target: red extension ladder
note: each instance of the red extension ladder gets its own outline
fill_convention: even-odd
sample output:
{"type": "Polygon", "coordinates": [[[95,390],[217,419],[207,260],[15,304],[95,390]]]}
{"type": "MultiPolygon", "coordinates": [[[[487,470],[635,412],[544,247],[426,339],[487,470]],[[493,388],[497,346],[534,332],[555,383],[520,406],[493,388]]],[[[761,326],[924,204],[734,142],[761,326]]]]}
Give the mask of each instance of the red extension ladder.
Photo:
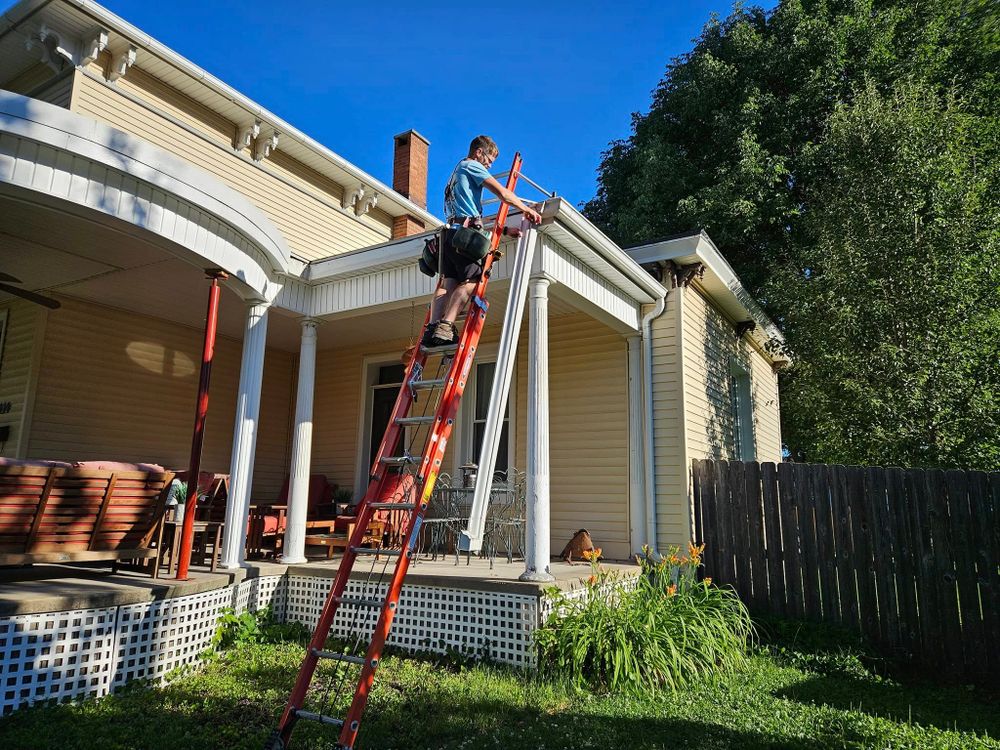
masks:
{"type": "MultiPolygon", "coordinates": [[[[414,347],[385,435],[374,458],[367,491],[360,505],[354,530],[321,613],[293,689],[277,727],[268,742],[265,750],[286,750],[292,733],[298,720],[308,720],[339,728],[338,749],[354,749],[362,717],[385,643],[391,628],[406,573],[417,545],[418,537],[480,340],[488,310],[485,293],[509,209],[501,201],[492,231],[491,251],[484,260],[484,271],[471,297],[459,343],[437,348],[414,347]],[[342,606],[354,625],[375,610],[380,612],[364,656],[324,650],[336,614],[342,606]],[[345,596],[349,578],[359,557],[377,559],[396,560],[384,599],[345,596]],[[400,455],[392,455],[403,442],[407,427],[427,427],[422,455],[411,455],[405,446],[400,455]],[[388,516],[391,531],[375,549],[362,546],[370,521],[388,516]],[[354,695],[344,719],[327,716],[323,711],[337,702],[337,691],[354,683],[354,695]],[[335,662],[325,690],[309,690],[321,659],[335,662]],[[434,407],[433,414],[414,414],[421,400],[425,412],[434,407]],[[361,666],[356,682],[350,676],[351,666],[361,666]],[[433,361],[437,363],[433,377],[425,378],[433,361]],[[399,467],[400,474],[390,472],[390,467],[399,467]]],[[[521,155],[516,153],[505,186],[513,192],[521,170],[521,155]]],[[[430,306],[423,326],[430,322],[430,306]]]]}

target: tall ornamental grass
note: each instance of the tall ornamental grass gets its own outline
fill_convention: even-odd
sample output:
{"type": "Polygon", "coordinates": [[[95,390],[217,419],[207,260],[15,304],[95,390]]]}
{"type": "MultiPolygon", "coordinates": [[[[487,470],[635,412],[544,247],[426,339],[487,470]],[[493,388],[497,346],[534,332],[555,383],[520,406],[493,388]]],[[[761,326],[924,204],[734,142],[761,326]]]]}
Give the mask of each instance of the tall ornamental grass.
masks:
{"type": "Polygon", "coordinates": [[[550,589],[553,609],[545,624],[534,633],[542,670],[563,675],[579,688],[637,692],[665,689],[676,690],[698,679],[744,668],[755,633],[746,608],[732,590],[714,586],[710,578],[696,579],[704,546],[689,545],[687,556],[681,554],[679,548],[672,548],[669,555],[654,562],[648,548],[637,558],[642,574],[635,580],[606,571],[599,565],[600,549],[586,555],[593,569],[582,590],[567,592],[550,589]]]}

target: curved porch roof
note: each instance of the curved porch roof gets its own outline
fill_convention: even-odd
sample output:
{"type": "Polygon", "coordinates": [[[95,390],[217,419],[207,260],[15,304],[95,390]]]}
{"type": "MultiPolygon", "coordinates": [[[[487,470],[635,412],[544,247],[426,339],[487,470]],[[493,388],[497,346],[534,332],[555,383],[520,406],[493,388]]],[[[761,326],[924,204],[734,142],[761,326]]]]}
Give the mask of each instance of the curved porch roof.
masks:
{"type": "Polygon", "coordinates": [[[6,199],[40,205],[111,224],[116,221],[166,240],[174,253],[198,267],[219,267],[230,274],[233,288],[243,297],[271,300],[279,293],[284,275],[289,271],[290,253],[281,234],[266,216],[247,199],[204,171],[138,138],[50,104],[0,90],[0,191],[6,199]]]}

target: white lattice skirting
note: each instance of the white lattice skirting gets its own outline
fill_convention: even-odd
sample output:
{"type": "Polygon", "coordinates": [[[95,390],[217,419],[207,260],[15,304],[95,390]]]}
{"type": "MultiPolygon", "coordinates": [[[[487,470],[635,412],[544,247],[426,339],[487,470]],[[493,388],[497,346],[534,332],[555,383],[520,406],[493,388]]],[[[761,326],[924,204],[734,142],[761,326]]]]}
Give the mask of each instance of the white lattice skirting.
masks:
{"type": "MultiPolygon", "coordinates": [[[[210,644],[220,613],[228,607],[240,612],[270,607],[276,618],[315,626],[332,578],[285,574],[252,578],[210,591],[149,602],[100,608],[0,617],[0,716],[36,702],[106,696],[135,678],[158,682],[176,668],[195,663],[210,644]]],[[[480,655],[516,666],[532,667],[531,635],[545,608],[539,595],[473,590],[423,585],[406,585],[403,589],[389,644],[411,651],[452,651],[480,655]]],[[[335,616],[333,635],[370,634],[376,620],[371,611],[354,617],[345,612],[335,616]]],[[[347,594],[371,599],[385,594],[385,584],[369,587],[362,581],[350,581],[347,594]]]]}

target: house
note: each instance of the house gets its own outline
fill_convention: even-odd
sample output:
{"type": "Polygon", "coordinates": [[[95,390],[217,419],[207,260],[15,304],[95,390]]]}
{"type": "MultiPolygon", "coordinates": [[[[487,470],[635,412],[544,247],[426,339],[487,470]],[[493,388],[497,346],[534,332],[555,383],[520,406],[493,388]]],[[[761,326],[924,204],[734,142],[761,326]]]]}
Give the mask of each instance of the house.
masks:
{"type": "MultiPolygon", "coordinates": [[[[21,0],[0,16],[0,271],[20,280],[20,287],[61,301],[57,311],[0,292],[0,428],[2,457],[150,461],[178,469],[187,464],[208,286],[206,268],[226,271],[202,468],[231,474],[222,565],[233,570],[242,566],[248,505],[275,499],[287,474],[320,473],[360,496],[366,483],[369,461],[401,374],[400,353],[417,338],[434,282],[416,269],[424,237],[442,222],[427,206],[429,142],[414,130],[396,135],[390,187],[94,2],[87,0],[21,0]],[[308,449],[292,453],[297,393],[312,394],[312,413],[298,416],[313,431],[308,449]]],[[[622,250],[561,197],[547,199],[499,466],[524,467],[528,421],[529,346],[547,347],[547,372],[540,372],[548,414],[551,537],[540,542],[557,551],[576,529],[586,526],[610,558],[627,559],[646,542],[662,548],[692,539],[688,470],[692,459],[709,456],[766,461],[782,459],[776,370],[784,361],[767,346],[781,336],[756,305],[707,235],[699,232],[622,250]],[[530,316],[545,315],[548,340],[529,341],[530,316]]],[[[448,458],[450,472],[476,458],[510,270],[508,252],[491,279],[491,315],[448,458]]]]}

